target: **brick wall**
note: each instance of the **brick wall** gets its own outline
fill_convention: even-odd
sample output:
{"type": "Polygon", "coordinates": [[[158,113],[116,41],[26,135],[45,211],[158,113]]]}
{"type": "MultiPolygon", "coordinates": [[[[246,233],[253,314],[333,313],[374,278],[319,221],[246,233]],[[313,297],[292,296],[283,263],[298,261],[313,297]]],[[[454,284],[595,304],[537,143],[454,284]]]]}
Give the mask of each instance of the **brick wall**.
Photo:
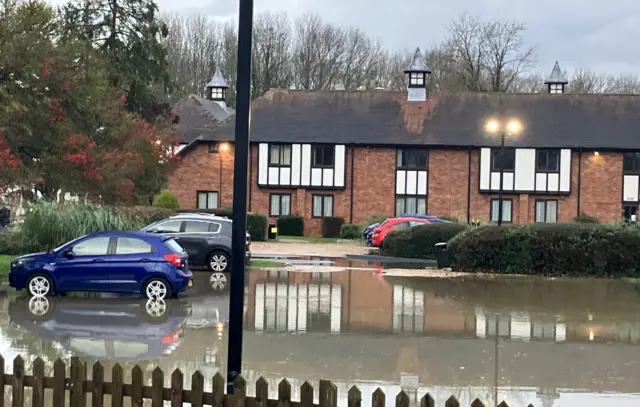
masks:
{"type": "Polygon", "coordinates": [[[601,222],[612,222],[620,220],[622,216],[622,166],[623,162],[622,155],[618,153],[601,153],[598,155],[591,153],[586,153],[582,155],[582,173],[580,193],[581,205],[581,211],[588,215],[594,216],[598,217],[601,222]]]}
{"type": "Polygon", "coordinates": [[[234,162],[233,147],[229,145],[228,150],[209,154],[207,145],[199,144],[185,156],[180,165],[168,179],[168,189],[175,194],[182,209],[196,209],[197,203],[197,191],[216,191],[219,195],[219,208],[232,205],[233,199],[233,170],[234,162]]]}
{"type": "MultiPolygon", "coordinates": [[[[305,235],[321,235],[321,219],[312,217],[312,197],[316,194],[334,195],[334,216],[344,217],[346,223],[364,224],[371,215],[393,215],[395,208],[395,149],[358,147],[353,153],[355,158],[353,168],[354,199],[351,203],[352,148],[346,148],[346,184],[344,190],[330,191],[317,191],[300,188],[262,188],[257,185],[258,148],[255,144],[251,149],[250,211],[269,215],[270,195],[274,193],[287,193],[291,195],[291,212],[305,217],[305,235]]],[[[479,148],[471,151],[471,168],[469,172],[469,150],[429,150],[428,199],[428,213],[441,216],[453,216],[464,222],[469,210],[470,218],[488,222],[490,215],[490,200],[498,196],[479,193],[479,148]],[[469,173],[471,185],[469,206],[467,210],[469,173]]],[[[233,149],[210,154],[206,145],[200,145],[186,155],[181,165],[169,179],[169,189],[176,194],[183,209],[195,209],[197,190],[220,191],[221,207],[232,204],[233,174],[233,149]]],[[[622,155],[617,153],[584,154],[581,160],[581,211],[598,218],[604,222],[616,221],[621,217],[622,155]]],[[[535,221],[535,204],[537,199],[553,199],[558,201],[558,222],[570,222],[578,213],[578,177],[579,157],[577,152],[572,154],[571,173],[571,195],[504,194],[505,199],[512,199],[512,219],[514,223],[530,223],[535,221]]],[[[275,223],[276,219],[270,216],[270,222],[275,223]]]]}

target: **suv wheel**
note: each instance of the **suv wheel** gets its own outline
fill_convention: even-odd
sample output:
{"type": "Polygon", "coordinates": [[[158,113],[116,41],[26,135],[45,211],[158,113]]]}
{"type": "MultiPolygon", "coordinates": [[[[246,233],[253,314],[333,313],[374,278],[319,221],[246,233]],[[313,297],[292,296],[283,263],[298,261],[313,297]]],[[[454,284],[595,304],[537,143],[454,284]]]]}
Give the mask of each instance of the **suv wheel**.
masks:
{"type": "Polygon", "coordinates": [[[220,251],[216,251],[211,254],[209,261],[209,269],[215,273],[227,272],[230,266],[229,261],[229,256],[225,253],[220,251]]]}

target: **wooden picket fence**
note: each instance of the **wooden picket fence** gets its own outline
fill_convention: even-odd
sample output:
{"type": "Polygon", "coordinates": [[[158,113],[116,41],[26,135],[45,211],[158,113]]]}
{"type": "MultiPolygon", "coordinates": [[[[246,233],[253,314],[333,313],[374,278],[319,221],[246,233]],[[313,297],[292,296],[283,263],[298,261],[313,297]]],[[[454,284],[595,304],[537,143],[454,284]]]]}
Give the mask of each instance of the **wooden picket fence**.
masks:
{"type": "MultiPolygon", "coordinates": [[[[318,404],[314,404],[314,389],[307,381],[300,387],[300,401],[291,401],[291,385],[285,378],[278,384],[278,400],[269,399],[269,390],[267,381],[260,377],[256,382],[255,397],[246,396],[246,382],[241,376],[235,380],[233,394],[225,394],[226,381],[219,373],[212,378],[212,392],[205,392],[205,377],[197,370],[192,376],[191,389],[185,389],[183,373],[177,368],[171,375],[171,388],[164,388],[164,372],[158,367],[152,373],[152,386],[144,386],[143,371],[136,365],[131,372],[131,383],[124,383],[124,370],[118,363],[112,369],[111,382],[104,381],[104,367],[97,361],[92,368],[92,380],[87,380],[87,365],[78,358],[71,358],[70,377],[66,377],[67,365],[59,359],[54,363],[53,377],[45,377],[45,363],[39,357],[33,362],[32,375],[26,375],[23,357],[17,356],[13,362],[13,374],[4,373],[5,362],[0,354],[0,388],[2,392],[0,399],[0,407],[5,406],[5,395],[11,398],[11,407],[22,407],[30,404],[34,407],[45,407],[45,389],[52,389],[52,398],[47,397],[46,407],[88,407],[87,395],[91,394],[91,407],[104,407],[104,395],[110,395],[112,407],[122,407],[127,397],[132,407],[142,407],[144,402],[150,400],[152,407],[163,407],[165,402],[169,401],[172,407],[182,407],[184,402],[196,407],[207,405],[215,407],[336,407],[338,403],[337,387],[329,381],[321,380],[319,385],[318,404]],[[25,398],[25,388],[31,388],[31,404],[25,398]]],[[[354,385],[348,392],[348,407],[361,407],[361,391],[354,385]]],[[[372,407],[386,407],[387,402],[384,392],[379,388],[372,394],[372,407]]],[[[408,395],[401,391],[395,398],[395,407],[410,407],[411,403],[408,395]]],[[[420,407],[436,407],[433,397],[427,393],[420,401],[420,407]]],[[[445,402],[444,407],[460,407],[458,400],[452,396],[445,402]]],[[[476,399],[471,403],[471,407],[486,407],[480,400],[476,399]]],[[[507,403],[503,401],[497,407],[508,407],[507,403]]]]}

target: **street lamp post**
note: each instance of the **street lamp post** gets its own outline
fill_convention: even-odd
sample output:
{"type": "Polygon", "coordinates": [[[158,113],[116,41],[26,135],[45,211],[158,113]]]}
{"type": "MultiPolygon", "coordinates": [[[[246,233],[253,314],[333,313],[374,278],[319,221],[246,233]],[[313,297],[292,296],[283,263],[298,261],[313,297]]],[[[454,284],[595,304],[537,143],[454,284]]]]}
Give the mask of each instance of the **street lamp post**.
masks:
{"type": "Polygon", "coordinates": [[[500,147],[498,159],[499,169],[499,175],[498,216],[498,226],[502,226],[503,216],[504,174],[504,166],[505,162],[504,157],[505,141],[507,136],[511,136],[519,134],[522,128],[522,127],[519,121],[514,119],[509,120],[504,126],[499,120],[491,119],[486,124],[485,128],[490,134],[494,134],[498,133],[500,136],[500,147]]]}
{"type": "Polygon", "coordinates": [[[235,146],[233,196],[233,208],[231,268],[232,273],[230,285],[229,320],[228,348],[227,357],[227,393],[232,394],[234,389],[233,383],[241,371],[243,338],[244,302],[244,282],[246,247],[247,200],[249,155],[249,136],[250,120],[252,37],[253,11],[253,0],[239,0],[239,10],[236,103],[235,126],[235,146]]]}

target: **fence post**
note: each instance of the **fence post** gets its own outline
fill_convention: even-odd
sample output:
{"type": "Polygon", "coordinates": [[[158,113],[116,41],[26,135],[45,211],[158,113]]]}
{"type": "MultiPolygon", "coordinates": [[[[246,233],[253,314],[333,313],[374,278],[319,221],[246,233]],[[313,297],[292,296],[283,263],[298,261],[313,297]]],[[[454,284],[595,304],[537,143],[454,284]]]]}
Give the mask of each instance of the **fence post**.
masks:
{"type": "Polygon", "coordinates": [[[348,407],[361,407],[361,393],[357,386],[352,386],[350,390],[348,392],[348,407]]]}
{"type": "Polygon", "coordinates": [[[100,362],[95,362],[92,368],[92,407],[103,407],[104,403],[104,368],[100,362]]]}
{"type": "Polygon", "coordinates": [[[152,407],[163,407],[163,401],[164,379],[164,374],[162,370],[157,366],[152,373],[152,407]]]}
{"type": "Polygon", "coordinates": [[[45,366],[44,361],[39,357],[34,360],[33,366],[33,374],[32,397],[32,403],[33,407],[44,407],[44,388],[45,366]]]}
{"type": "Polygon", "coordinates": [[[246,399],[246,382],[244,378],[240,375],[235,377],[233,384],[234,388],[233,397],[233,407],[244,407],[246,399]]]}
{"type": "Polygon", "coordinates": [[[256,389],[255,393],[256,399],[256,407],[267,407],[268,405],[269,394],[268,387],[268,382],[261,376],[256,382],[256,389]]]}
{"type": "Polygon", "coordinates": [[[313,407],[314,403],[314,388],[309,382],[305,381],[301,387],[301,397],[300,395],[301,403],[301,407],[313,407]]]}
{"type": "Polygon", "coordinates": [[[319,407],[337,407],[337,389],[335,385],[331,382],[326,380],[320,380],[319,385],[319,407]]]}
{"type": "Polygon", "coordinates": [[[175,369],[171,376],[171,407],[182,407],[183,400],[182,396],[183,390],[183,375],[180,369],[175,369]]]}
{"type": "Polygon", "coordinates": [[[13,363],[13,372],[12,395],[12,407],[22,407],[24,403],[24,361],[21,356],[15,356],[13,363]]]}
{"type": "Polygon", "coordinates": [[[277,407],[290,407],[291,401],[291,386],[287,379],[280,380],[278,387],[278,402],[277,407]]]}
{"type": "Polygon", "coordinates": [[[377,388],[374,392],[372,396],[372,407],[386,407],[386,397],[383,391],[379,388],[377,388]]]}
{"type": "Polygon", "coordinates": [[[72,357],[71,361],[70,388],[70,407],[85,407],[86,403],[86,399],[84,391],[84,382],[86,379],[86,372],[84,363],[80,361],[80,359],[76,357],[72,357]]]}
{"type": "Polygon", "coordinates": [[[132,407],[143,407],[143,385],[144,387],[143,378],[143,373],[141,368],[136,364],[131,371],[131,380],[132,388],[131,399],[131,403],[132,407]]]}
{"type": "Polygon", "coordinates": [[[66,374],[66,367],[65,363],[58,358],[54,364],[54,376],[53,380],[54,384],[53,389],[53,407],[65,407],[65,402],[66,394],[65,390],[66,374]]]}
{"type": "Polygon", "coordinates": [[[111,403],[112,407],[122,407],[124,394],[123,390],[124,382],[124,375],[122,366],[118,362],[112,367],[111,390],[112,388],[111,397],[111,403]]]}
{"type": "Polygon", "coordinates": [[[196,370],[192,375],[191,396],[191,403],[192,407],[202,407],[204,400],[203,401],[204,393],[204,377],[200,371],[196,370]]]}
{"type": "Polygon", "coordinates": [[[220,373],[216,373],[216,374],[213,378],[212,388],[214,403],[212,407],[221,407],[224,400],[225,390],[226,381],[225,380],[220,373]]]}

